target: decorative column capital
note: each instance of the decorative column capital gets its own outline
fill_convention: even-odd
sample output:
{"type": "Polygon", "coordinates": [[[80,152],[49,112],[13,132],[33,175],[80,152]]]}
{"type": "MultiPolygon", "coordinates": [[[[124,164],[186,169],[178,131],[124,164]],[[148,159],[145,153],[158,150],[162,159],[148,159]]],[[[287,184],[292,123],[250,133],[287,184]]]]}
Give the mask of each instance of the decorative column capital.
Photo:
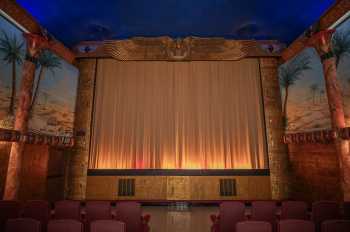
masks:
{"type": "Polygon", "coordinates": [[[334,34],[335,30],[323,30],[312,35],[307,42],[308,46],[314,47],[320,56],[322,60],[322,61],[327,59],[333,57],[334,55],[332,51],[332,43],[331,43],[333,32],[334,34]]]}
{"type": "Polygon", "coordinates": [[[27,49],[27,53],[26,58],[27,60],[32,62],[36,60],[39,56],[42,50],[45,49],[49,48],[49,42],[48,38],[40,35],[29,33],[24,33],[24,35],[23,35],[26,41],[27,49]]]}

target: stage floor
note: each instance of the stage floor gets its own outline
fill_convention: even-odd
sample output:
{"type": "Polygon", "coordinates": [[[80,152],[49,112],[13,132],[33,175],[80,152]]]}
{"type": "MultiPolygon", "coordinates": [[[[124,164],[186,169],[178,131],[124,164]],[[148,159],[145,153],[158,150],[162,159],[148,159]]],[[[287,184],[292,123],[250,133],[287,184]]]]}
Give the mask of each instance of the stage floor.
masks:
{"type": "Polygon", "coordinates": [[[216,206],[193,206],[188,208],[187,209],[185,205],[183,209],[181,209],[181,205],[176,207],[164,206],[142,206],[143,214],[151,214],[150,228],[151,226],[151,232],[210,232],[211,223],[210,216],[212,214],[218,214],[220,208],[216,206]]]}

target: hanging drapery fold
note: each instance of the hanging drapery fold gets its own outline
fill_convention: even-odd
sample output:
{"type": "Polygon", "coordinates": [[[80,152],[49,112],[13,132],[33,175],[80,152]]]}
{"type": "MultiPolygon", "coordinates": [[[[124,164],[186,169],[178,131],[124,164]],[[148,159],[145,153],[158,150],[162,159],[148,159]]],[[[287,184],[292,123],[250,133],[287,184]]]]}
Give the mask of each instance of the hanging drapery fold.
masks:
{"type": "Polygon", "coordinates": [[[204,61],[182,62],[148,61],[131,61],[123,62],[110,59],[99,60],[96,84],[93,130],[89,168],[94,169],[242,169],[262,169],[267,167],[265,133],[258,59],[244,59],[240,61],[204,61]]]}

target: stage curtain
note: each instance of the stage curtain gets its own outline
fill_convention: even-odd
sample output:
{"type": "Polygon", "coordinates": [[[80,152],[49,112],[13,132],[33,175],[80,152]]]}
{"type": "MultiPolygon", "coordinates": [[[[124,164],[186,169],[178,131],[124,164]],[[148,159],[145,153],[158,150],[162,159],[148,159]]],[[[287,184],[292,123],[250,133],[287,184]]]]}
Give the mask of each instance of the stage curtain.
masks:
{"type": "Polygon", "coordinates": [[[239,61],[213,61],[179,62],[151,61],[119,61],[111,59],[98,59],[91,145],[89,163],[89,168],[94,169],[248,169],[256,169],[267,168],[266,144],[258,59],[246,59],[239,61]]]}

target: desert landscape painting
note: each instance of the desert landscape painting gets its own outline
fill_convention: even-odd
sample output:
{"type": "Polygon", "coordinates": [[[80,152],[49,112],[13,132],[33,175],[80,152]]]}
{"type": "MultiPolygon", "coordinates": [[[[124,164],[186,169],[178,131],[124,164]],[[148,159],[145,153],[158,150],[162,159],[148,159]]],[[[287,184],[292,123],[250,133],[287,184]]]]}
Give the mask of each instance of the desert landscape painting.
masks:
{"type": "MultiPolygon", "coordinates": [[[[314,48],[306,48],[295,57],[279,67],[279,77],[282,102],[282,109],[286,132],[292,133],[331,128],[330,114],[324,80],[324,75],[321,61],[318,54],[314,48]]],[[[332,39],[332,45],[337,64],[337,68],[339,83],[342,89],[343,101],[347,126],[350,126],[350,20],[347,20],[337,27],[332,39]]]]}
{"type": "MultiPolygon", "coordinates": [[[[76,95],[78,78],[79,73],[77,69],[46,49],[40,56],[37,63],[36,75],[33,90],[32,102],[30,110],[29,132],[63,136],[71,136],[73,132],[74,116],[76,95]]],[[[18,100],[18,94],[20,87],[22,68],[25,56],[25,43],[23,39],[22,31],[4,18],[0,17],[0,128],[13,129],[15,111],[18,100]]]]}
{"type": "Polygon", "coordinates": [[[327,98],[324,82],[322,65],[319,57],[314,48],[307,48],[291,60],[279,67],[279,76],[282,101],[282,108],[285,126],[287,132],[294,132],[307,131],[315,129],[321,129],[330,128],[331,124],[327,98]]]}
{"type": "Polygon", "coordinates": [[[333,38],[333,49],[337,59],[337,72],[340,84],[342,90],[344,109],[346,124],[346,126],[350,127],[350,18],[337,27],[335,34],[333,38]]]}

